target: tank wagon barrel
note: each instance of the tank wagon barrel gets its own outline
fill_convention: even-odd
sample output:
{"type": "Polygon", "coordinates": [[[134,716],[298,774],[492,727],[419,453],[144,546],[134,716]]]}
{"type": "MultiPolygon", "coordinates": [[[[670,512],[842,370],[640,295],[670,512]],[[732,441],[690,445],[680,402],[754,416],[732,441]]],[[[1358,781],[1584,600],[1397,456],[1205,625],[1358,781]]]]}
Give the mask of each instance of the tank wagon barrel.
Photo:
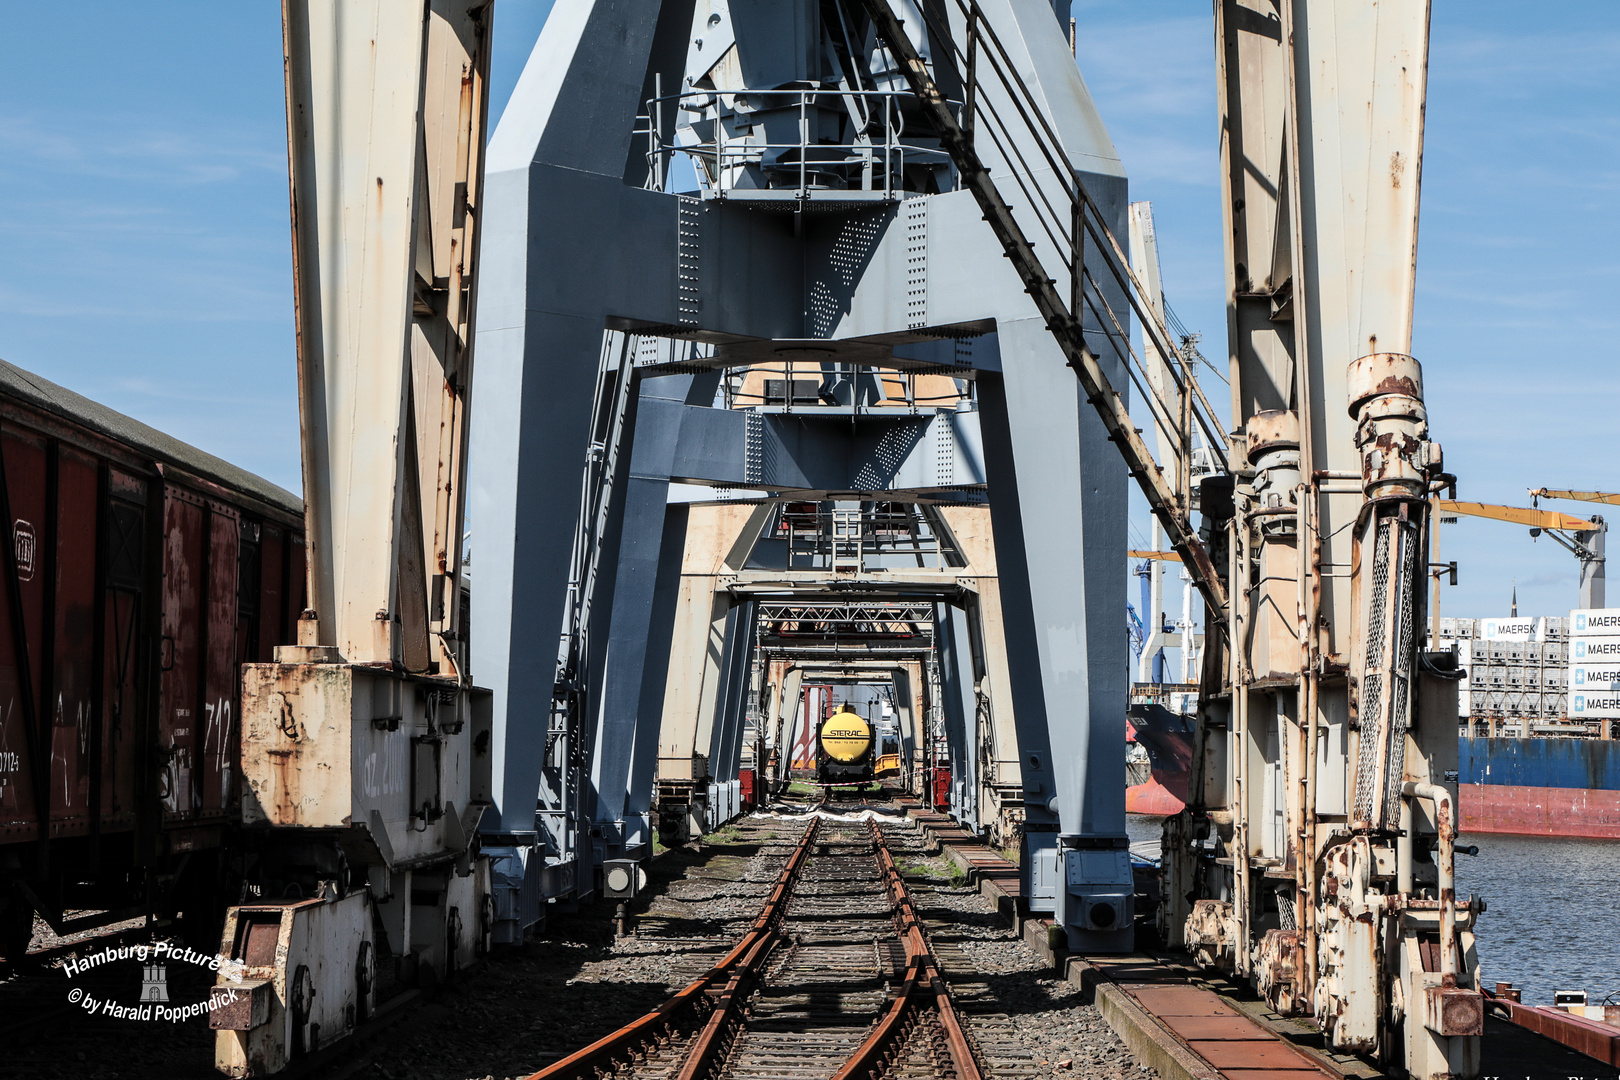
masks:
{"type": "Polygon", "coordinates": [[[864,785],[873,781],[875,776],[874,731],[866,719],[846,704],[838,711],[823,719],[817,728],[817,780],[824,785],[864,785]]]}

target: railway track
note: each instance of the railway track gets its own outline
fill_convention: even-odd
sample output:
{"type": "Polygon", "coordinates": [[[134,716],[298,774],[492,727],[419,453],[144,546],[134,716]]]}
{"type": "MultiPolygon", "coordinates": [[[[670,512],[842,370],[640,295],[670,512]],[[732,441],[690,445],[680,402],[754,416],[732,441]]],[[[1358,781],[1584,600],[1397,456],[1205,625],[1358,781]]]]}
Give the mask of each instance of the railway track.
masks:
{"type": "MultiPolygon", "coordinates": [[[[652,1013],[531,1076],[527,1080],[592,1080],[604,1076],[650,1080],[867,1080],[883,1077],[973,1080],[1034,1075],[1026,1053],[1003,1052],[993,1009],[971,1019],[954,1001],[945,966],[930,943],[930,927],[914,901],[881,827],[873,822],[853,822],[810,818],[750,931],[719,963],[652,1013]],[[982,1018],[992,1054],[987,1060],[972,1027],[982,1018]]],[[[954,970],[966,973],[965,959],[954,953],[954,970]]],[[[970,999],[983,988],[968,984],[970,999]]]]}

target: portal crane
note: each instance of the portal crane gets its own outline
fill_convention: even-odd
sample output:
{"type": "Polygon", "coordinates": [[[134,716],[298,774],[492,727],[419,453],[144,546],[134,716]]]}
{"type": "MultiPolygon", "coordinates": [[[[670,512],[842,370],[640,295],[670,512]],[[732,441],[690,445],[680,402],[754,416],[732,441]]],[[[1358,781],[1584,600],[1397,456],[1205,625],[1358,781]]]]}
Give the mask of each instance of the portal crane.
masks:
{"type": "MultiPolygon", "coordinates": [[[[1203,528],[1193,533],[1190,491],[1151,459],[1089,347],[1076,284],[1067,303],[980,160],[973,64],[993,68],[998,46],[993,28],[977,36],[977,6],[966,6],[965,126],[883,0],[862,2],[1207,604],[1213,663],[1206,663],[1188,810],[1166,823],[1162,931],[1202,962],[1252,979],[1275,1011],[1314,1015],[1331,1049],[1369,1053],[1426,1080],[1477,1076],[1483,1005],[1472,930],[1482,906],[1456,902],[1453,851],[1456,837],[1456,695],[1426,659],[1412,628],[1422,624],[1432,496],[1453,481],[1430,439],[1419,365],[1410,349],[1427,54],[1428,3],[1325,0],[1319,3],[1254,4],[1252,0],[1217,0],[1234,458],[1221,454],[1221,473],[1200,482],[1203,528]]],[[[1084,271],[1081,224],[1090,225],[1090,197],[1078,172],[1066,193],[1072,201],[1075,243],[1064,266],[1078,283],[1084,271]]],[[[1187,480],[1191,422],[1174,425],[1184,435],[1176,479],[1187,480]]],[[[1148,337],[1162,326],[1150,305],[1132,305],[1148,337]]],[[[1181,399],[1191,404],[1197,385],[1188,380],[1181,399]]]]}
{"type": "MultiPolygon", "coordinates": [[[[1025,799],[1025,896],[1065,928],[1071,949],[1130,949],[1133,897],[1120,791],[1102,781],[1118,635],[1082,645],[1077,612],[1117,625],[1113,568],[1090,581],[1037,539],[1062,533],[1125,547],[1106,527],[1122,477],[1088,471],[1113,443],[1206,601],[1209,627],[1196,761],[1188,812],[1166,825],[1167,936],[1253,981],[1280,1014],[1314,1014],[1331,1049],[1375,1053],[1420,1078],[1476,1076],[1484,1017],[1472,933],[1481,906],[1454,901],[1456,719],[1410,631],[1421,621],[1431,499],[1443,476],[1410,346],[1429,13],[1420,0],[1217,0],[1232,409],[1229,441],[1116,240],[1127,192],[1045,3],[860,4],[880,49],[790,50],[762,35],[758,55],[718,2],[693,36],[689,6],[585,5],[541,41],[549,63],[515,95],[547,110],[497,144],[513,224],[491,231],[514,270],[535,254],[562,254],[535,285],[503,272],[510,300],[483,351],[521,377],[530,346],[551,382],[509,380],[480,431],[525,430],[498,465],[526,484],[577,451],[608,331],[788,349],[807,337],[860,363],[860,342],[885,334],[885,353],[999,328],[980,348],[1001,587],[1025,571],[1016,628],[1034,658],[1018,712],[1025,799]],[[810,171],[806,112],[841,123],[830,92],[728,85],[666,93],[650,56],[680,58],[682,39],[713,79],[747,78],[756,64],[882,63],[882,89],[841,93],[894,96],[936,135],[901,192],[869,148],[835,190],[810,171]],[[801,210],[819,203],[831,213],[869,206],[906,226],[826,235],[849,275],[887,238],[907,274],[907,309],[802,302],[795,278],[780,309],[753,301],[765,261],[720,259],[720,241],[752,232],[800,268],[824,218],[801,210]],[[710,199],[664,193],[665,135],[687,106],[715,111],[710,199]],[[1176,432],[1178,452],[1157,464],[1125,407],[1132,314],[1163,365],[1138,386],[1157,429],[1176,432]],[[951,283],[983,220],[1023,286],[1014,306],[951,283]],[[742,110],[765,112],[755,150],[795,149],[797,192],[780,155],[724,156],[742,110]],[[618,275],[555,274],[654,236],[661,277],[638,255],[618,275]],[[1195,529],[1190,443],[1198,423],[1220,472],[1199,483],[1195,529]],[[797,206],[793,227],[767,230],[754,209],[775,195],[797,206]],[[1013,475],[1045,499],[1005,499],[1013,475]],[[1060,456],[1044,440],[1049,415],[1066,439],[1060,456]]],[[[444,970],[485,919],[479,862],[467,839],[490,794],[479,703],[458,645],[456,610],[466,396],[482,160],[488,6],[466,0],[286,0],[287,62],[312,605],[296,650],[244,677],[244,765],[266,814],[314,889],[307,907],[238,908],[229,925],[285,917],[322,923],[323,962],[280,947],[266,969],[265,1045],[283,1055],[340,1032],[369,1006],[369,958],[395,943],[444,970]],[[335,753],[337,791],[310,790],[335,753]]],[[[592,573],[573,523],[494,514],[479,527],[551,545],[489,564],[486,655],[504,660],[503,822],[528,832],[536,768],[552,733],[533,705],[553,693],[552,670],[508,643],[555,632],[564,591],[592,573]],[[517,605],[515,568],[539,582],[517,605]]],[[[745,617],[692,593],[703,630],[745,617]]],[[[733,2],[740,11],[786,19],[798,6],[733,2]]],[[[964,366],[957,344],[928,344],[936,363],[964,366]]],[[[741,474],[754,489],[767,463],[755,452],[741,474]]],[[[513,506],[503,474],[480,482],[513,506]]],[[[677,765],[694,772],[700,762],[683,741],[677,765]]],[[[568,649],[592,666],[608,650],[568,649]]]]}
{"type": "Polygon", "coordinates": [[[385,964],[396,978],[445,978],[487,948],[494,920],[488,866],[473,837],[490,798],[490,706],[471,681],[461,607],[463,513],[489,63],[490,0],[284,0],[283,13],[298,373],[310,606],[299,620],[297,644],[277,647],[274,663],[243,666],[241,749],[245,824],[262,828],[256,898],[228,910],[221,952],[242,970],[221,969],[221,983],[249,997],[248,1006],[216,1017],[216,1067],[231,1076],[262,1075],[345,1035],[372,1013],[385,964]]]}
{"type": "MultiPolygon", "coordinates": [[[[1546,535],[1575,555],[1580,565],[1580,583],[1579,606],[1583,608],[1601,608],[1605,606],[1605,554],[1606,522],[1600,517],[1585,519],[1551,510],[1439,499],[1434,506],[1440,515],[1461,515],[1501,521],[1527,526],[1532,537],[1546,535]]],[[[1602,496],[1603,493],[1548,492],[1545,488],[1530,492],[1533,498],[1574,498],[1585,495],[1602,496]]],[[[1608,496],[1590,501],[1620,500],[1620,496],[1608,496]]]]}

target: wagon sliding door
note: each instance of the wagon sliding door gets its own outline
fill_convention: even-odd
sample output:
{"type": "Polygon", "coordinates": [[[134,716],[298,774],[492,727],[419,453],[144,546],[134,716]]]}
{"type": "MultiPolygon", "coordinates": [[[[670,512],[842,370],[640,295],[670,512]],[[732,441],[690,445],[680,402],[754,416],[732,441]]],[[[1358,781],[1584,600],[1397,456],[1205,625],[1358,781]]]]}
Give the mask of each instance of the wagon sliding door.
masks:
{"type": "Polygon", "coordinates": [[[8,423],[3,433],[3,495],[12,560],[0,560],[0,844],[41,838],[39,821],[49,821],[47,837],[56,840],[126,830],[132,826],[137,698],[132,673],[140,587],[140,507],[114,497],[140,500],[144,481],[123,474],[84,449],[8,423]],[[118,507],[133,518],[123,532],[133,532],[133,548],[120,542],[118,507]],[[133,558],[134,570],[117,570],[133,558]]]}
{"type": "Polygon", "coordinates": [[[166,762],[158,785],[166,823],[217,821],[227,817],[239,796],[232,781],[239,734],[236,718],[236,634],[240,519],[235,509],[186,489],[170,486],[165,493],[163,606],[160,650],[162,678],[157,745],[166,762]]]}
{"type": "Polygon", "coordinates": [[[2,524],[9,536],[12,558],[0,561],[0,843],[39,839],[41,823],[49,821],[49,745],[42,714],[45,685],[45,613],[49,575],[45,571],[45,555],[51,539],[47,519],[48,455],[45,443],[7,423],[0,437],[0,452],[4,459],[4,496],[10,519],[2,524]]]}

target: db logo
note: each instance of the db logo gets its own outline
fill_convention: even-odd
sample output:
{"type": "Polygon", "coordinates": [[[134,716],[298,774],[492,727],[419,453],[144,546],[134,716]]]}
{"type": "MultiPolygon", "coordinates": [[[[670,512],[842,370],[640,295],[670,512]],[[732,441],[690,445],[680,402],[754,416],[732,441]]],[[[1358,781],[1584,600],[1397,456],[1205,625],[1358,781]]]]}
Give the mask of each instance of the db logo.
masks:
{"type": "Polygon", "coordinates": [[[35,570],[37,546],[34,527],[30,523],[18,518],[14,525],[13,543],[19,577],[21,581],[31,581],[35,570]]]}

